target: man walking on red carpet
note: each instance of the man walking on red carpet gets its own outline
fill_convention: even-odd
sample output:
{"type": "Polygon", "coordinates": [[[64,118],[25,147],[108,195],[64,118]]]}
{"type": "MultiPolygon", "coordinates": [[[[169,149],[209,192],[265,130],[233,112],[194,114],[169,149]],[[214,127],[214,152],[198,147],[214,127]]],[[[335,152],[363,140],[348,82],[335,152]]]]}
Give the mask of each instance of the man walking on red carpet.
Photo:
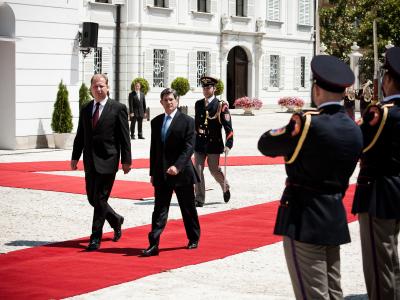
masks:
{"type": "Polygon", "coordinates": [[[151,181],[154,187],[155,197],[154,210],[152,216],[152,229],[148,236],[150,246],[142,252],[142,256],[154,256],[159,254],[159,243],[161,234],[166,226],[172,193],[175,192],[182,215],[187,237],[189,241],[187,247],[189,249],[197,248],[200,236],[200,226],[194,198],[194,185],[199,179],[192,162],[191,157],[193,153],[194,135],[194,119],[177,110],[178,103],[176,91],[167,87],[161,93],[160,98],[160,102],[166,112],[157,116],[151,122],[150,170],[151,181]]]}
{"type": "Polygon", "coordinates": [[[107,76],[103,74],[95,74],[91,80],[91,92],[95,99],[81,109],[77,133],[74,142],[71,163],[71,169],[76,171],[78,161],[83,151],[83,160],[85,173],[86,191],[89,202],[94,208],[94,212],[92,226],[92,232],[87,250],[97,250],[100,246],[104,222],[107,220],[110,225],[114,230],[114,236],[113,241],[118,241],[121,237],[122,232],[121,227],[124,221],[123,217],[115,212],[108,203],[108,199],[112,189],[121,156],[122,169],[126,175],[130,171],[131,159],[131,147],[129,135],[128,115],[126,106],[109,98],[108,95],[109,89],[107,76]]]}

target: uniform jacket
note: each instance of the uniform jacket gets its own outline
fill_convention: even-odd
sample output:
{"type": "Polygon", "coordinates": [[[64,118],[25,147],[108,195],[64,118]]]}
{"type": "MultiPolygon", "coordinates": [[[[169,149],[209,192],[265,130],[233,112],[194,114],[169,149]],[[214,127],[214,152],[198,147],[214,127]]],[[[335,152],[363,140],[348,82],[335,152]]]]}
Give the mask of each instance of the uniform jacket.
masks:
{"type": "MultiPolygon", "coordinates": [[[[339,245],[350,241],[345,209],[342,202],[344,194],[348,186],[349,178],[353,173],[362,150],[363,143],[361,131],[355,123],[346,113],[344,107],[337,105],[329,105],[320,109],[319,114],[311,115],[311,123],[303,144],[295,160],[289,163],[299,144],[300,138],[304,131],[293,138],[290,133],[293,127],[292,123],[283,128],[266,132],[261,137],[258,143],[258,149],[266,156],[285,156],[287,179],[277,216],[274,233],[287,236],[301,242],[323,245],[339,245]]],[[[304,123],[302,130],[305,130],[304,123]]]]}
{"type": "Polygon", "coordinates": [[[81,109],[77,133],[74,142],[72,156],[72,160],[79,160],[83,151],[83,159],[85,171],[96,171],[102,174],[109,174],[117,172],[120,156],[122,164],[131,164],[131,148],[129,134],[129,130],[127,110],[126,106],[109,98],[105,105],[95,128],[92,128],[92,114],[94,102],[93,100],[81,109]]]}
{"type": "Polygon", "coordinates": [[[231,116],[229,112],[228,105],[219,99],[215,98],[205,107],[205,100],[204,98],[195,102],[195,120],[196,136],[195,151],[197,152],[213,154],[219,154],[223,152],[224,146],[222,135],[222,127],[224,127],[225,133],[225,146],[231,148],[233,145],[233,133],[231,116]],[[206,111],[208,113],[208,119],[206,111]]]}
{"type": "Polygon", "coordinates": [[[194,168],[191,158],[193,152],[194,136],[194,119],[177,111],[168,129],[164,144],[161,138],[161,131],[165,114],[157,115],[151,122],[151,135],[150,158],[150,176],[153,176],[153,185],[155,186],[167,183],[173,186],[180,186],[197,183],[199,178],[194,168]],[[169,167],[174,165],[180,172],[175,176],[169,175],[166,172],[169,167]]]}
{"type": "Polygon", "coordinates": [[[134,113],[135,117],[139,117],[143,118],[146,111],[146,102],[145,98],[144,93],[140,92],[139,94],[134,91],[132,91],[129,95],[128,104],[129,102],[129,114],[130,114],[134,113]]]}
{"type": "MultiPolygon", "coordinates": [[[[385,219],[400,219],[400,97],[389,102],[395,105],[388,108],[388,115],[382,131],[375,143],[369,150],[363,153],[360,164],[360,171],[357,182],[357,186],[354,199],[352,211],[354,214],[366,212],[375,217],[385,219]]],[[[366,148],[369,145],[375,136],[379,127],[380,123],[372,128],[367,121],[364,121],[361,126],[364,138],[364,144],[366,148]]],[[[367,117],[368,111],[363,117],[367,117]]]]}

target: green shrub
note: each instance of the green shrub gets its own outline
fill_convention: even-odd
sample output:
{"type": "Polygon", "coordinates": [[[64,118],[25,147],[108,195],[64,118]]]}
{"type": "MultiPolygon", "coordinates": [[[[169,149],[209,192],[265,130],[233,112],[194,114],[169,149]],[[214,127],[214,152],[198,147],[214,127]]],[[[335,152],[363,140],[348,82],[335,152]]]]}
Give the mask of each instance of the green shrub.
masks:
{"type": "Polygon", "coordinates": [[[73,130],[72,115],[70,105],[68,99],[68,91],[66,85],[63,84],[62,79],[58,87],[57,98],[54,104],[54,108],[52,118],[51,127],[54,133],[69,133],[73,130]]]}
{"type": "Polygon", "coordinates": [[[89,88],[84,84],[86,83],[82,83],[82,84],[79,90],[79,110],[86,104],[91,101],[90,93],[89,92],[89,88]]]}
{"type": "Polygon", "coordinates": [[[150,88],[149,89],[149,84],[147,80],[143,78],[139,77],[133,80],[131,84],[131,91],[134,91],[135,88],[134,87],[137,82],[139,82],[141,85],[141,92],[145,95],[147,94],[150,88]]]}
{"type": "Polygon", "coordinates": [[[190,85],[188,79],[181,77],[176,77],[171,84],[171,88],[174,89],[177,93],[179,97],[182,96],[184,96],[190,89],[190,85]]]}
{"type": "Polygon", "coordinates": [[[216,89],[214,94],[217,96],[222,94],[224,90],[224,85],[223,83],[219,78],[218,81],[216,85],[216,89]]]}

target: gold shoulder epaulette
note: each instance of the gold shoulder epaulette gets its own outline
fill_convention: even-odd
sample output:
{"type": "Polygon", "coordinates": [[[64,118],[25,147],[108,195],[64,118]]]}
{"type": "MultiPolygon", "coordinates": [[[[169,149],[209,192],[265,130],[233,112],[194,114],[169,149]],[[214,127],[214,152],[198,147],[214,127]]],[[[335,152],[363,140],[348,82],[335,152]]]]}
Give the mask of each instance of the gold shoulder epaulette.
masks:
{"type": "MultiPolygon", "coordinates": [[[[287,160],[285,158],[285,163],[288,164],[289,164],[293,163],[296,159],[302,147],[310,127],[311,123],[312,114],[310,113],[306,113],[304,114],[305,118],[305,122],[301,135],[297,144],[294,152],[291,158],[287,160]]],[[[318,112],[315,113],[318,114],[318,112]]]]}
{"type": "Polygon", "coordinates": [[[370,150],[375,144],[380,136],[386,122],[388,114],[389,108],[393,106],[395,104],[391,103],[390,104],[378,105],[374,105],[377,106],[383,112],[380,124],[379,125],[378,129],[374,137],[371,142],[367,147],[363,149],[363,153],[364,153],[370,150]]]}
{"type": "Polygon", "coordinates": [[[309,111],[304,112],[304,115],[318,115],[321,113],[318,111],[311,110],[309,111]]]}

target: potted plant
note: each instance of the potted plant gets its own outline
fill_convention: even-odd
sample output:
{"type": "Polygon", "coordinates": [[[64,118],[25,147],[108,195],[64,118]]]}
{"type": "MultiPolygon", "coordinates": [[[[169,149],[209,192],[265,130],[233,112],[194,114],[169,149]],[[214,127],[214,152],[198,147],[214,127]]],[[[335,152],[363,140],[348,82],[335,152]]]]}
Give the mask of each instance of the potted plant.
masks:
{"type": "Polygon", "coordinates": [[[136,77],[131,83],[131,91],[133,91],[136,83],[139,82],[141,86],[141,92],[145,95],[147,95],[148,91],[150,90],[148,81],[145,79],[141,77],[136,77]]]}
{"type": "Polygon", "coordinates": [[[68,99],[68,91],[66,85],[64,85],[62,79],[58,87],[57,98],[54,104],[54,107],[52,117],[51,127],[54,133],[54,142],[56,148],[65,149],[67,144],[67,140],[70,138],[70,134],[73,128],[71,108],[68,99]]]}
{"type": "Polygon", "coordinates": [[[224,90],[224,85],[223,83],[219,78],[218,81],[216,85],[215,93],[213,93],[217,96],[221,95],[222,94],[224,90]]]}
{"type": "MultiPolygon", "coordinates": [[[[188,79],[182,77],[178,77],[174,79],[171,84],[171,88],[175,90],[177,92],[178,98],[178,102],[179,104],[180,97],[185,95],[190,89],[190,85],[188,79]]],[[[186,114],[188,113],[188,107],[186,106],[179,106],[178,109],[182,112],[186,114]]]]}
{"type": "Polygon", "coordinates": [[[235,108],[240,108],[244,110],[244,114],[247,115],[254,115],[252,111],[255,110],[257,110],[261,108],[263,104],[261,100],[257,98],[253,98],[245,96],[235,100],[234,103],[235,108]]]}
{"type": "Polygon", "coordinates": [[[287,109],[288,112],[293,112],[301,109],[304,105],[304,100],[296,96],[285,96],[287,97],[283,97],[278,100],[278,104],[282,107],[288,108],[287,109]]]}
{"type": "Polygon", "coordinates": [[[82,107],[91,101],[90,93],[88,87],[84,84],[86,83],[82,83],[80,88],[79,91],[79,109],[80,111],[82,107]]]}

